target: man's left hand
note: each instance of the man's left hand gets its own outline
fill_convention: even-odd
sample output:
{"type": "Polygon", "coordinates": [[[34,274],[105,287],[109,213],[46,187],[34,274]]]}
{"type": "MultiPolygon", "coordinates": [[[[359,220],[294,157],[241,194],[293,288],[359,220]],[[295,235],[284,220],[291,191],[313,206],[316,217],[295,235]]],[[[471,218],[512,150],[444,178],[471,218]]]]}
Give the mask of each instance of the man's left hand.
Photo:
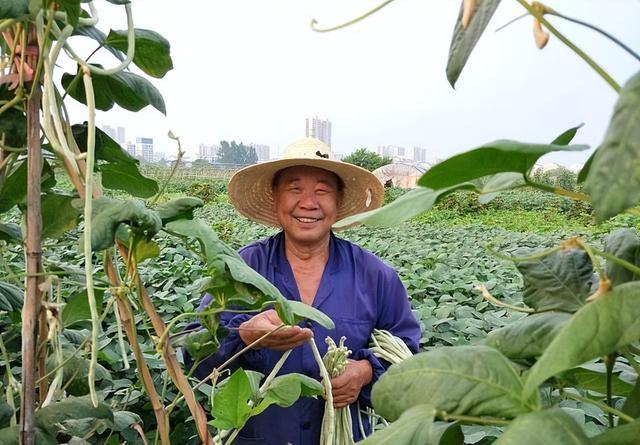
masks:
{"type": "Polygon", "coordinates": [[[334,408],[341,408],[349,405],[357,400],[362,387],[368,384],[372,379],[373,373],[371,365],[369,361],[365,359],[363,360],[349,360],[344,372],[340,375],[331,379],[333,402],[334,408]]]}

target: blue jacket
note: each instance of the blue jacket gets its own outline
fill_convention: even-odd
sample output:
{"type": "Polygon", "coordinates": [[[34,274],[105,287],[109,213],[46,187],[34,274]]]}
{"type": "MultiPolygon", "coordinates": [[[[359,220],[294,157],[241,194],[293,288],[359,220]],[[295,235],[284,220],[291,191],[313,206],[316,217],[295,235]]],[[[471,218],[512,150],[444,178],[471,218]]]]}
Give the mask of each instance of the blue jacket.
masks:
{"type": "MultiPolygon", "coordinates": [[[[359,400],[362,409],[370,404],[371,386],[389,366],[387,362],[378,359],[368,350],[369,338],[374,328],[387,330],[403,340],[413,352],[417,352],[420,335],[419,325],[411,311],[405,288],[394,270],[365,249],[331,234],[328,260],[314,301],[313,306],[331,317],[335,324],[335,330],[328,330],[313,322],[304,322],[312,330],[321,356],[326,352],[325,338],[330,335],[337,343],[341,336],[346,336],[346,346],[353,352],[350,358],[357,360],[368,359],[373,370],[373,381],[362,389],[359,400]]],[[[303,445],[318,445],[324,406],[324,399],[302,398],[289,408],[271,407],[261,414],[250,419],[234,444],[303,445]]],[[[250,244],[240,250],[240,254],[250,266],[277,287],[287,299],[301,301],[292,270],[285,256],[284,245],[284,232],[275,235],[250,244]]],[[[268,374],[283,353],[267,349],[248,350],[232,364],[231,370],[240,367],[268,374]]],[[[196,376],[203,379],[216,367],[245,346],[236,330],[230,330],[217,353],[205,360],[197,369],[196,376]]],[[[305,344],[292,352],[279,374],[296,372],[320,379],[319,370],[309,346],[305,344]]],[[[228,327],[237,327],[252,316],[247,314],[224,313],[221,325],[228,327]]],[[[357,417],[357,404],[351,404],[354,437],[356,441],[360,439],[357,417]]],[[[205,307],[211,297],[205,296],[200,307],[205,307]]],[[[370,429],[364,415],[365,430],[370,429]]]]}

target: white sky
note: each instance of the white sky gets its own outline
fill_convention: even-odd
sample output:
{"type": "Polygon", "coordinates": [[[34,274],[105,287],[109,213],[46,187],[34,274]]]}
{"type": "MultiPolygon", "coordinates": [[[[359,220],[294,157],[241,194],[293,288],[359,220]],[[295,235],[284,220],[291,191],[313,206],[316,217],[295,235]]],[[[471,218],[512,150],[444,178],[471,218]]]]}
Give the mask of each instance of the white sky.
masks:
{"type": "MultiPolygon", "coordinates": [[[[585,125],[574,141],[596,147],[602,140],[617,96],[613,89],[553,35],[544,51],[534,47],[531,18],[522,19],[496,34],[494,29],[525,11],[515,0],[503,0],[453,90],[446,80],[445,69],[452,30],[458,13],[460,0],[397,0],[372,16],[348,28],[329,33],[314,33],[308,25],[313,17],[325,28],[347,21],[375,7],[380,0],[180,0],[132,0],[135,27],[153,29],[170,40],[174,68],[161,80],[152,80],[166,98],[167,117],[149,107],[136,114],[118,108],[97,117],[100,124],[125,126],[128,141],[138,136],[154,137],[156,149],[172,156],[176,145],[165,136],[170,129],[179,137],[193,160],[199,143],[216,144],[223,140],[270,145],[272,157],[288,143],[304,135],[304,117],[316,115],[331,120],[333,151],[346,154],[358,148],[392,144],[406,147],[419,146],[428,149],[428,159],[444,158],[496,139],[508,138],[529,142],[550,142],[557,134],[584,121],[585,125]]],[[[595,23],[640,53],[640,0],[547,0],[547,4],[562,13],[595,23]]],[[[555,17],[548,18],[622,84],[640,69],[640,63],[599,34],[555,17]]],[[[124,9],[101,1],[98,5],[102,20],[98,26],[103,30],[126,28],[124,9]]],[[[568,165],[586,160],[590,152],[547,155],[542,161],[568,165]]]]}

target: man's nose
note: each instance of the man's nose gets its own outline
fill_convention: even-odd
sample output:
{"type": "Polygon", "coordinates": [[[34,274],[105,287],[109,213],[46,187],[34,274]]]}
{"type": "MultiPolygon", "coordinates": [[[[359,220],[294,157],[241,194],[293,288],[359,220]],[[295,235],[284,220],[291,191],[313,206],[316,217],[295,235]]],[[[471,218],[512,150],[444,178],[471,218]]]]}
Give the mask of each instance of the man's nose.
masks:
{"type": "Polygon", "coordinates": [[[316,196],[314,192],[312,191],[305,191],[302,195],[299,202],[300,207],[307,208],[317,208],[318,204],[316,196]]]}

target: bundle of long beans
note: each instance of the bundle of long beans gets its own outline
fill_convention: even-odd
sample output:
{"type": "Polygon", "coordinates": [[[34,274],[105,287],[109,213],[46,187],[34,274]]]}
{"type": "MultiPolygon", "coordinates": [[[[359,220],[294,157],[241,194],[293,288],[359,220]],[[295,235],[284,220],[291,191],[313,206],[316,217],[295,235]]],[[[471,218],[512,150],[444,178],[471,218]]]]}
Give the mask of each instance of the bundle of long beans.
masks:
{"type": "Polygon", "coordinates": [[[375,329],[371,335],[371,341],[369,345],[369,349],[376,357],[381,358],[392,364],[397,364],[404,360],[413,356],[413,354],[406,345],[403,340],[395,336],[388,331],[375,329]]]}
{"type": "MultiPolygon", "coordinates": [[[[355,443],[353,438],[352,421],[349,406],[335,409],[335,415],[332,420],[326,414],[323,418],[320,440],[320,445],[350,445],[355,443]],[[333,421],[333,425],[328,424],[333,421]]],[[[324,364],[330,377],[337,377],[345,371],[348,361],[348,357],[352,352],[344,345],[346,337],[342,336],[337,346],[332,337],[327,337],[325,340],[329,347],[323,358],[324,364]]],[[[329,409],[326,405],[329,401],[325,402],[325,413],[329,409]]]]}

